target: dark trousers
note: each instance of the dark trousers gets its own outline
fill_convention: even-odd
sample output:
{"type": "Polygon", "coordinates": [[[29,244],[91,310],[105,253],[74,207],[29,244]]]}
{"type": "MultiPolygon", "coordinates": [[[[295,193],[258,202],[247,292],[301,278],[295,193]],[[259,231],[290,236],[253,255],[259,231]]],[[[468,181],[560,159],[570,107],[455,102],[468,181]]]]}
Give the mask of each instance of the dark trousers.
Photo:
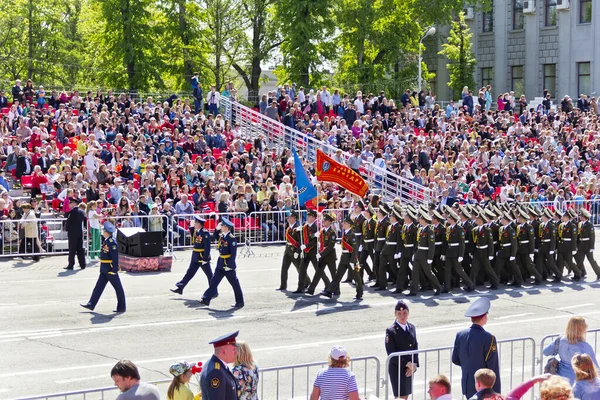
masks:
{"type": "Polygon", "coordinates": [[[75,256],[77,256],[78,261],[81,268],[86,268],[85,253],[83,243],[83,236],[68,235],[68,248],[69,252],[68,257],[68,267],[73,269],[75,261],[75,256]]]}
{"type": "Polygon", "coordinates": [[[209,288],[205,291],[201,299],[209,305],[211,300],[217,293],[218,287],[220,283],[224,277],[228,280],[234,292],[235,300],[235,304],[243,304],[244,300],[243,295],[239,281],[237,277],[236,270],[234,269],[227,271],[222,267],[218,266],[215,270],[215,272],[210,282],[209,288]]]}
{"type": "Polygon", "coordinates": [[[319,282],[322,279],[325,285],[326,290],[330,286],[331,282],[327,276],[325,272],[325,267],[328,267],[332,280],[336,276],[336,272],[335,257],[330,256],[320,259],[317,265],[316,272],[311,283],[310,284],[308,290],[310,293],[314,293],[319,282]]]}
{"type": "Polygon", "coordinates": [[[575,256],[575,260],[578,268],[581,272],[582,276],[586,276],[586,270],[584,264],[584,260],[586,257],[596,275],[600,277],[600,268],[595,260],[593,256],[593,249],[586,252],[578,251],[575,256]]]}
{"type": "Polygon", "coordinates": [[[557,266],[555,260],[554,261],[555,254],[550,254],[549,251],[541,251],[538,253],[537,264],[537,270],[541,274],[543,278],[548,276],[553,272],[556,278],[562,278],[562,273],[557,266]]]}
{"type": "MultiPolygon", "coordinates": [[[[289,267],[293,264],[298,273],[300,269],[300,254],[294,252],[286,249],[284,253],[284,256],[282,261],[281,272],[280,288],[285,289],[287,288],[288,275],[289,267]],[[298,258],[294,258],[294,255],[297,255],[298,258]]],[[[310,284],[310,281],[307,276],[308,284],[310,284]]]]}
{"type": "Polygon", "coordinates": [[[413,264],[413,268],[411,280],[411,293],[417,293],[419,289],[420,283],[420,276],[421,270],[425,276],[434,287],[439,290],[442,288],[437,278],[432,271],[432,264],[427,264],[427,252],[418,250],[415,254],[413,264]]]}
{"type": "Polygon", "coordinates": [[[522,275],[521,270],[515,260],[510,261],[510,257],[497,257],[496,260],[496,271],[501,279],[505,276],[508,276],[509,274],[508,270],[506,269],[507,263],[510,268],[510,273],[512,273],[513,280],[515,284],[519,284],[519,285],[523,284],[523,279],[522,275]]]}
{"type": "Polygon", "coordinates": [[[380,261],[381,249],[377,250],[377,249],[374,250],[373,267],[373,274],[376,282],[378,282],[378,272],[380,261]]]}
{"type": "Polygon", "coordinates": [[[499,279],[495,272],[491,266],[488,256],[488,252],[487,249],[481,249],[483,250],[476,249],[474,254],[471,272],[470,277],[475,284],[477,275],[482,268],[492,285],[493,286],[499,286],[499,279]]]}
{"type": "Polygon", "coordinates": [[[209,113],[213,114],[215,117],[218,113],[218,108],[216,104],[209,104],[209,113]]]}
{"type": "Polygon", "coordinates": [[[403,253],[399,261],[399,270],[397,276],[396,283],[397,287],[396,290],[401,291],[405,289],[406,280],[410,280],[410,275],[412,271],[411,270],[409,265],[412,256],[407,253],[408,257],[403,253]]]}
{"type": "Polygon", "coordinates": [[[200,267],[208,279],[209,286],[213,275],[213,273],[210,267],[210,262],[205,262],[198,257],[193,255],[189,266],[184,277],[175,285],[183,290],[195,275],[200,267]]]}
{"type": "Polygon", "coordinates": [[[386,289],[387,287],[387,273],[389,273],[391,277],[395,282],[397,278],[396,269],[396,261],[394,258],[394,254],[380,254],[380,260],[378,268],[377,277],[377,283],[379,288],[386,289]]]}
{"type": "Polygon", "coordinates": [[[528,253],[519,253],[516,257],[518,264],[525,279],[533,275],[536,281],[541,281],[541,275],[533,265],[533,264],[528,253]]]}
{"type": "MultiPolygon", "coordinates": [[[[20,240],[19,250],[19,254],[21,257],[25,257],[29,254],[40,252],[37,242],[37,238],[24,238],[20,240]]],[[[39,261],[41,256],[37,255],[33,255],[32,257],[34,261],[39,261]]]]}
{"type": "Polygon", "coordinates": [[[566,266],[569,272],[573,271],[576,278],[577,277],[581,276],[581,272],[573,260],[572,253],[568,251],[561,251],[560,249],[557,253],[557,268],[561,273],[561,275],[566,263],[566,266]]]}
{"type": "Polygon", "coordinates": [[[366,270],[367,278],[374,278],[374,273],[368,264],[368,259],[370,258],[372,262],[373,268],[374,270],[376,265],[375,262],[375,257],[373,251],[373,247],[371,246],[364,245],[363,249],[360,253],[359,258],[359,263],[361,267],[360,275],[364,281],[364,273],[366,270]]]}
{"type": "Polygon", "coordinates": [[[303,290],[307,283],[307,281],[310,285],[310,279],[308,276],[308,269],[309,263],[312,263],[314,269],[317,270],[318,263],[316,257],[316,250],[312,250],[307,253],[304,253],[304,257],[301,264],[299,274],[298,286],[298,290],[303,290]]]}
{"type": "Polygon", "coordinates": [[[347,270],[349,274],[356,284],[356,291],[357,297],[362,297],[363,293],[363,286],[362,279],[358,271],[354,270],[349,263],[340,263],[337,269],[337,271],[331,283],[327,288],[327,291],[333,294],[336,294],[340,292],[340,283],[343,278],[347,270]]]}
{"type": "Polygon", "coordinates": [[[112,275],[107,272],[101,272],[99,276],[94,289],[91,296],[89,303],[93,307],[95,307],[99,300],[107,284],[110,283],[113,287],[115,291],[117,299],[117,311],[126,311],[126,302],[124,290],[121,283],[119,275],[117,274],[112,275]]]}
{"type": "Polygon", "coordinates": [[[458,257],[446,257],[444,269],[444,284],[445,290],[450,291],[453,289],[452,280],[453,282],[453,271],[454,275],[460,277],[469,289],[474,287],[473,283],[466,273],[462,267],[461,263],[458,262],[458,257]]]}

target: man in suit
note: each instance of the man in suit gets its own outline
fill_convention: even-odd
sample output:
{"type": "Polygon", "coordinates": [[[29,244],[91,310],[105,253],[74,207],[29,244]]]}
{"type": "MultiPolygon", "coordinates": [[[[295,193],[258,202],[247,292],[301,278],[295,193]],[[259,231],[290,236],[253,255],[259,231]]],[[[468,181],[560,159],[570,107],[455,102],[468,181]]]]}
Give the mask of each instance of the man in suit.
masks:
{"type": "Polygon", "coordinates": [[[594,227],[590,220],[591,216],[590,212],[582,208],[580,212],[580,221],[578,225],[578,240],[577,251],[575,258],[578,268],[581,271],[582,277],[586,277],[586,272],[584,264],[584,260],[587,256],[588,261],[597,276],[596,280],[600,280],[600,268],[594,258],[593,254],[595,242],[595,236],[594,227]]]}
{"type": "MultiPolygon", "coordinates": [[[[399,300],[395,307],[395,314],[396,320],[391,326],[386,329],[385,346],[388,355],[393,353],[419,350],[416,335],[416,329],[414,325],[408,322],[409,309],[405,301],[399,300]]],[[[388,373],[389,373],[393,394],[395,398],[401,397],[406,398],[412,393],[412,378],[414,373],[419,365],[418,353],[413,355],[406,355],[399,357],[394,357],[390,360],[388,373]]]]}
{"type": "Polygon", "coordinates": [[[452,362],[456,365],[461,367],[462,371],[462,393],[469,399],[477,392],[474,379],[475,372],[482,368],[487,368],[493,371],[496,375],[497,379],[493,386],[493,390],[498,393],[501,393],[501,386],[496,338],[490,333],[485,331],[484,327],[488,320],[488,313],[491,306],[490,300],[482,297],[473,302],[473,304],[466,310],[465,317],[470,317],[473,325],[467,329],[457,333],[452,354],[452,362]]]}
{"type": "Polygon", "coordinates": [[[115,290],[117,299],[117,308],[112,312],[119,313],[124,313],[126,310],[126,301],[124,291],[119,276],[119,260],[118,247],[113,235],[116,229],[114,225],[107,221],[103,225],[103,241],[100,253],[100,274],[90,299],[87,304],[79,304],[84,308],[93,311],[105,288],[109,281],[115,290]]]}
{"type": "MultiPolygon", "coordinates": [[[[335,250],[335,246],[337,238],[334,230],[331,226],[335,218],[333,214],[325,213],[323,216],[323,227],[318,234],[319,242],[318,252],[316,256],[318,262],[316,272],[311,283],[307,291],[308,294],[313,295],[320,280],[322,279],[326,288],[330,286],[331,282],[325,273],[325,267],[328,267],[332,280],[336,274],[336,265],[337,255],[335,250]]],[[[334,294],[339,294],[338,292],[334,292],[334,294]]]]}
{"type": "Polygon", "coordinates": [[[237,353],[236,341],[239,331],[222,336],[209,342],[214,348],[214,353],[210,359],[203,365],[203,369],[200,378],[200,383],[202,398],[204,400],[237,400],[237,396],[236,381],[232,373],[227,364],[231,364],[235,361],[237,353]]]}
{"type": "Polygon", "coordinates": [[[83,230],[87,220],[85,212],[79,207],[80,199],[74,198],[70,198],[69,201],[71,209],[66,215],[67,217],[65,227],[68,234],[68,248],[69,252],[68,257],[68,266],[63,269],[72,270],[74,269],[75,257],[77,255],[80,268],[84,270],[86,266],[85,253],[83,245],[83,230]]]}
{"type": "Polygon", "coordinates": [[[285,231],[285,237],[286,243],[281,269],[281,276],[280,285],[277,290],[282,291],[288,290],[287,289],[288,272],[290,265],[294,265],[295,269],[299,272],[301,258],[300,260],[301,251],[300,245],[300,233],[297,228],[299,227],[298,222],[298,213],[295,211],[291,211],[288,217],[288,226],[285,231]]]}
{"type": "Polygon", "coordinates": [[[37,164],[41,167],[42,172],[45,174],[47,173],[50,166],[50,159],[47,154],[46,150],[42,149],[41,151],[40,149],[40,156],[37,160],[37,164]]]}

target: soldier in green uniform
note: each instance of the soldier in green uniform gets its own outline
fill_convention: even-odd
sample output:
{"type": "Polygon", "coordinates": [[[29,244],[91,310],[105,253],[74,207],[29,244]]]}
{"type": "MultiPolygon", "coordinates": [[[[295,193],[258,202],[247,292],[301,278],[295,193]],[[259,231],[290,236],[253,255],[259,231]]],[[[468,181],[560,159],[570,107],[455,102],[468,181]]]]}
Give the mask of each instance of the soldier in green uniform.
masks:
{"type": "Polygon", "coordinates": [[[432,210],[432,219],[435,241],[435,249],[432,267],[434,273],[440,282],[443,282],[445,274],[444,271],[444,265],[446,250],[446,229],[443,216],[436,210],[432,210]]]}
{"type": "Polygon", "coordinates": [[[516,262],[516,258],[518,249],[517,243],[517,239],[515,231],[511,225],[512,217],[507,213],[503,213],[501,217],[502,225],[499,229],[499,234],[498,249],[496,263],[497,271],[504,271],[507,276],[512,275],[512,287],[521,287],[523,283],[523,278],[519,267],[516,262]],[[510,273],[506,268],[507,264],[510,268],[510,273]]]}
{"type": "Polygon", "coordinates": [[[534,251],[533,264],[536,269],[540,275],[542,280],[546,280],[547,276],[544,269],[539,268],[540,265],[538,261],[540,257],[541,239],[538,234],[539,230],[539,227],[541,223],[540,214],[535,210],[534,206],[530,205],[526,210],[529,214],[530,218],[529,222],[533,229],[534,235],[534,251]]]}
{"type": "Polygon", "coordinates": [[[594,258],[593,254],[595,242],[595,234],[593,225],[590,221],[591,215],[586,209],[581,209],[580,214],[580,221],[578,225],[578,242],[577,251],[575,258],[578,268],[581,272],[583,279],[586,275],[586,271],[584,265],[584,259],[587,257],[589,263],[597,276],[596,280],[600,280],[600,268],[594,258]]]}
{"type": "Polygon", "coordinates": [[[356,295],[353,300],[362,300],[363,290],[362,280],[359,273],[360,267],[358,263],[358,241],[352,227],[353,220],[348,216],[343,222],[343,230],[341,242],[342,253],[336,274],[328,288],[320,294],[330,299],[334,294],[339,294],[340,288],[340,283],[347,270],[356,284],[356,295]]]}
{"type": "Polygon", "coordinates": [[[325,267],[328,267],[332,280],[336,274],[336,265],[337,255],[335,249],[335,245],[337,238],[335,231],[331,226],[335,219],[333,215],[329,213],[323,213],[323,227],[319,233],[319,241],[317,257],[318,262],[316,272],[312,281],[307,291],[307,294],[314,295],[316,287],[322,278],[326,288],[332,283],[325,273],[325,267]]]}
{"type": "Polygon", "coordinates": [[[537,235],[540,240],[540,245],[538,255],[538,271],[543,271],[542,277],[547,276],[552,272],[555,276],[553,282],[557,283],[561,283],[562,274],[555,262],[555,255],[557,244],[557,238],[556,227],[553,221],[553,213],[546,207],[541,214],[541,222],[538,228],[537,235]]]}
{"type": "Polygon", "coordinates": [[[298,213],[295,211],[291,211],[288,217],[288,227],[286,227],[285,234],[286,243],[284,252],[284,256],[282,261],[280,287],[275,290],[283,291],[287,290],[288,273],[290,265],[293,265],[299,273],[301,258],[300,259],[301,252],[300,233],[298,229],[299,228],[298,219],[298,213]]]}
{"type": "Polygon", "coordinates": [[[378,279],[380,259],[381,259],[381,252],[385,244],[387,229],[389,225],[389,219],[387,216],[389,213],[389,209],[384,203],[380,203],[379,208],[377,212],[377,220],[375,230],[376,238],[374,250],[374,260],[373,271],[375,275],[376,283],[370,287],[377,289],[379,286],[378,279]]]}
{"type": "Polygon", "coordinates": [[[581,272],[573,261],[573,257],[576,253],[577,247],[577,228],[571,220],[571,216],[568,211],[563,213],[563,212],[557,210],[556,212],[560,215],[562,221],[558,228],[558,239],[557,266],[561,274],[566,264],[568,270],[574,273],[572,280],[577,281],[581,280],[581,272]]]}
{"type": "Polygon", "coordinates": [[[529,214],[520,208],[518,211],[517,218],[519,224],[516,231],[518,251],[517,252],[517,263],[519,266],[524,279],[534,275],[534,284],[538,285],[541,284],[541,275],[533,265],[534,252],[535,248],[535,236],[533,227],[528,223],[529,214]]]}
{"type": "Polygon", "coordinates": [[[303,253],[303,260],[301,264],[299,276],[298,286],[297,290],[292,293],[297,294],[302,294],[309,283],[310,279],[307,279],[308,275],[308,267],[311,262],[316,271],[318,262],[316,257],[317,253],[317,237],[315,234],[319,231],[316,223],[317,211],[308,209],[307,213],[307,222],[301,227],[301,236],[302,240],[301,249],[303,253]]]}
{"type": "Polygon", "coordinates": [[[368,261],[370,257],[374,270],[376,266],[374,254],[375,242],[375,229],[377,221],[374,218],[376,213],[371,204],[363,213],[365,217],[365,221],[362,226],[362,246],[359,246],[359,263],[361,267],[361,278],[364,278],[364,272],[366,272],[369,280],[375,280],[375,275],[373,271],[369,266],[368,261]]]}
{"type": "Polygon", "coordinates": [[[466,208],[459,204],[459,211],[460,224],[463,228],[466,240],[465,241],[465,251],[463,256],[462,265],[464,271],[469,275],[472,267],[472,263],[475,246],[472,233],[473,228],[473,224],[471,222],[472,217],[470,213],[466,208]]]}
{"type": "Polygon", "coordinates": [[[398,223],[401,217],[395,208],[389,215],[390,224],[388,227],[386,234],[386,240],[380,255],[380,262],[377,275],[378,283],[378,287],[374,290],[379,291],[386,290],[388,281],[388,272],[391,279],[395,282],[397,274],[396,271],[396,256],[398,247],[398,243],[400,239],[400,228],[398,223]]]}
{"type": "MultiPolygon", "coordinates": [[[[366,219],[362,213],[365,209],[365,204],[360,200],[356,202],[355,201],[352,214],[350,216],[353,225],[352,229],[357,239],[357,245],[360,250],[358,250],[360,259],[360,252],[362,249],[364,244],[363,237],[363,225],[366,219]]],[[[350,270],[347,277],[344,283],[350,283],[352,282],[350,270]]]]}
{"type": "Polygon", "coordinates": [[[408,208],[404,216],[404,223],[402,227],[401,238],[401,249],[399,261],[399,269],[396,284],[396,294],[401,294],[405,288],[406,280],[410,281],[411,271],[409,264],[411,263],[417,244],[417,233],[418,229],[417,224],[417,216],[408,208]]]}
{"type": "Polygon", "coordinates": [[[465,248],[465,235],[463,227],[458,223],[459,217],[457,213],[451,209],[447,209],[448,219],[449,223],[446,229],[445,237],[446,241],[445,262],[444,290],[441,292],[446,293],[452,290],[453,275],[452,272],[462,279],[467,286],[466,291],[471,293],[474,289],[474,285],[472,281],[465,272],[461,264],[463,260],[465,248]]]}
{"type": "Polygon", "coordinates": [[[494,257],[494,249],[492,235],[490,228],[486,224],[486,220],[485,213],[482,211],[477,213],[476,218],[477,227],[473,228],[472,233],[472,237],[475,248],[473,256],[473,262],[470,277],[474,284],[480,269],[482,268],[491,283],[490,289],[498,289],[499,283],[499,279],[495,272],[491,266],[490,262],[494,257]]]}
{"type": "Polygon", "coordinates": [[[411,290],[408,296],[416,296],[419,288],[420,273],[423,272],[426,277],[435,289],[434,295],[439,295],[442,288],[438,280],[432,271],[432,267],[435,250],[435,236],[434,231],[430,224],[432,220],[428,213],[420,209],[419,220],[420,227],[417,232],[417,247],[413,259],[413,267],[411,283],[411,290]]]}

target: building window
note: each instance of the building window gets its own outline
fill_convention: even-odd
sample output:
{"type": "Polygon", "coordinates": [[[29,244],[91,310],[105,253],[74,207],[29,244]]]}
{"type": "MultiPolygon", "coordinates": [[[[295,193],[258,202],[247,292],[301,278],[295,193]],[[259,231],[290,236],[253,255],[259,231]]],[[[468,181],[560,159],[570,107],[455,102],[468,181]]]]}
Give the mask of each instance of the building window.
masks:
{"type": "Polygon", "coordinates": [[[511,89],[515,92],[515,96],[519,96],[524,93],[524,66],[513,66],[511,72],[512,70],[511,79],[511,89]]]}
{"type": "Polygon", "coordinates": [[[592,17],[592,0],[580,0],[580,7],[579,22],[582,23],[591,23],[592,17]]]}
{"type": "Polygon", "coordinates": [[[545,0],[545,26],[556,26],[557,22],[557,14],[556,5],[557,1],[555,0],[545,0]]]}
{"type": "Polygon", "coordinates": [[[585,94],[589,95],[590,91],[590,62],[581,62],[577,64],[578,78],[578,94],[585,94]]]}
{"type": "Polygon", "coordinates": [[[489,67],[485,68],[481,68],[481,87],[485,87],[488,85],[492,85],[493,81],[493,68],[489,67]]]}
{"type": "Polygon", "coordinates": [[[556,86],[557,82],[556,75],[556,64],[545,64],[543,67],[543,85],[544,89],[549,91],[547,92],[551,94],[552,98],[556,98],[556,92],[557,88],[556,86]]]}
{"type": "Polygon", "coordinates": [[[489,32],[493,32],[494,13],[493,6],[493,2],[489,11],[483,13],[483,31],[484,33],[489,32]]]}
{"type": "Polygon", "coordinates": [[[513,0],[513,29],[523,29],[524,27],[523,3],[523,0],[513,0]]]}

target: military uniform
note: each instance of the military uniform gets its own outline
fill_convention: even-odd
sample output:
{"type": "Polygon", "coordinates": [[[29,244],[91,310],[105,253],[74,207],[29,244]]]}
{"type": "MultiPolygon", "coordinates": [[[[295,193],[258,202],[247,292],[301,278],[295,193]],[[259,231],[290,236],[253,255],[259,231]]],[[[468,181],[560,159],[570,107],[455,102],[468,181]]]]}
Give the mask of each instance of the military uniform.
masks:
{"type": "Polygon", "coordinates": [[[593,224],[588,220],[579,222],[578,227],[578,240],[577,251],[575,258],[578,269],[581,271],[582,277],[586,277],[586,272],[584,264],[584,260],[587,256],[588,261],[598,278],[600,279],[600,268],[595,260],[593,255],[595,240],[595,234],[593,224]]]}
{"type": "Polygon", "coordinates": [[[305,223],[301,229],[302,239],[302,243],[301,248],[303,252],[303,259],[301,264],[298,285],[298,289],[293,293],[303,293],[305,288],[310,284],[310,279],[308,276],[308,267],[311,262],[316,272],[318,265],[318,261],[316,257],[318,249],[316,233],[318,232],[318,228],[316,222],[311,223],[313,224],[305,223]]]}
{"type": "Polygon", "coordinates": [[[472,267],[473,255],[474,255],[475,245],[473,238],[472,232],[474,227],[470,220],[466,219],[460,223],[464,231],[465,237],[465,251],[463,257],[462,266],[464,271],[469,275],[472,267]]]}
{"type": "MultiPolygon", "coordinates": [[[[195,227],[191,227],[190,231],[193,245],[191,261],[185,276],[176,285],[177,289],[171,291],[182,294],[184,289],[189,282],[195,275],[200,267],[201,267],[207,278],[209,286],[213,275],[210,265],[211,255],[210,257],[211,243],[210,233],[203,227],[200,229],[195,229],[195,227]]],[[[205,220],[201,219],[197,219],[204,225],[205,220]]]]}
{"type": "MultiPolygon", "coordinates": [[[[405,223],[402,227],[401,238],[401,253],[399,261],[399,269],[397,277],[397,293],[401,293],[405,288],[405,281],[410,278],[411,270],[409,265],[412,261],[416,249],[417,241],[417,234],[418,228],[416,223],[413,222],[409,224],[405,223]]],[[[414,220],[414,218],[410,217],[414,220]]]]}
{"type": "Polygon", "coordinates": [[[299,225],[297,221],[294,225],[289,225],[285,231],[285,236],[286,242],[283,259],[282,261],[280,285],[279,290],[286,290],[287,288],[288,274],[289,268],[292,263],[299,273],[300,267],[300,258],[301,252],[300,245],[300,233],[298,230],[299,225]]]}
{"type": "Polygon", "coordinates": [[[372,287],[378,287],[379,283],[379,267],[381,260],[381,253],[385,245],[387,231],[390,223],[388,217],[384,216],[382,219],[377,221],[375,230],[376,234],[376,239],[374,247],[375,252],[374,257],[374,262],[373,269],[377,283],[372,287]]]}
{"type": "MultiPolygon", "coordinates": [[[[219,256],[215,270],[214,276],[211,280],[209,287],[204,293],[202,297],[201,303],[208,306],[212,298],[216,295],[218,287],[224,277],[228,280],[234,292],[235,300],[233,307],[239,308],[244,306],[244,300],[243,295],[239,281],[237,277],[236,268],[237,242],[234,235],[231,231],[223,234],[216,229],[214,235],[218,238],[217,247],[219,252],[219,256]]],[[[223,217],[222,223],[227,225],[229,229],[233,229],[233,223],[223,217]]]]}
{"type": "Polygon", "coordinates": [[[527,222],[518,225],[516,231],[518,249],[517,254],[517,263],[519,266],[524,279],[526,279],[533,274],[536,284],[541,283],[541,275],[533,265],[533,261],[531,259],[535,251],[535,239],[534,228],[527,222]]]}
{"type": "Polygon", "coordinates": [[[373,270],[376,268],[374,253],[375,243],[376,239],[375,234],[376,221],[373,217],[363,222],[362,226],[362,250],[359,246],[359,263],[361,267],[361,277],[364,277],[364,272],[366,271],[368,279],[374,279],[375,275],[373,270]],[[370,257],[373,269],[370,268],[367,261],[370,257]]]}
{"type": "Polygon", "coordinates": [[[442,260],[442,256],[446,254],[446,226],[441,222],[437,224],[432,226],[433,227],[435,242],[435,248],[432,267],[434,273],[440,282],[443,282],[445,274],[444,271],[444,263],[442,260]]]}
{"type": "Polygon", "coordinates": [[[565,263],[568,270],[574,272],[574,279],[576,280],[580,279],[581,274],[578,268],[573,261],[573,253],[575,253],[577,249],[577,228],[572,221],[561,222],[558,228],[558,239],[557,264],[558,270],[562,273],[565,263]]]}
{"type": "MultiPolygon", "coordinates": [[[[408,322],[403,328],[397,320],[391,326],[386,329],[385,346],[388,355],[399,352],[414,351],[418,351],[418,344],[416,336],[416,329],[414,325],[408,322]]],[[[413,377],[406,377],[406,372],[407,364],[411,362],[419,366],[419,358],[417,353],[413,355],[405,355],[398,357],[391,357],[388,371],[394,397],[403,396],[409,396],[412,392],[412,385],[413,377]]],[[[400,301],[397,303],[404,306],[404,302],[400,301]]],[[[395,307],[398,311],[398,305],[395,307]]]]}
{"type": "Polygon", "coordinates": [[[492,235],[490,228],[486,225],[480,225],[482,226],[472,228],[472,237],[475,248],[473,256],[473,262],[470,277],[473,282],[476,283],[477,275],[482,267],[484,271],[491,283],[491,288],[494,289],[498,288],[499,283],[499,279],[492,267],[491,268],[490,260],[494,255],[494,249],[492,235]]]}
{"type": "Polygon", "coordinates": [[[378,290],[385,290],[387,287],[388,278],[387,274],[389,273],[391,278],[395,281],[396,279],[396,260],[395,256],[397,252],[398,244],[400,237],[400,228],[398,222],[388,225],[383,248],[380,254],[380,260],[377,275],[378,290]]]}
{"type": "Polygon", "coordinates": [[[537,263],[538,261],[538,271],[542,272],[542,275],[549,275],[551,271],[555,276],[555,282],[560,282],[562,275],[556,264],[554,259],[557,245],[557,238],[556,227],[553,221],[551,219],[546,222],[541,222],[538,228],[537,235],[540,241],[540,245],[539,249],[537,263]]]}
{"type": "Polygon", "coordinates": [[[417,247],[413,259],[413,267],[411,279],[411,290],[410,295],[416,295],[419,289],[420,283],[420,273],[423,272],[426,277],[436,290],[436,294],[440,293],[442,288],[438,280],[432,271],[432,266],[435,249],[435,237],[433,228],[429,225],[419,227],[417,234],[417,247]]]}
{"type": "Polygon", "coordinates": [[[337,255],[335,249],[335,245],[337,238],[336,234],[333,228],[331,227],[321,229],[319,237],[319,258],[316,272],[308,289],[307,293],[314,294],[316,287],[321,279],[322,279],[325,285],[325,288],[329,287],[331,283],[325,272],[325,267],[328,267],[332,280],[336,275],[336,265],[337,255]]]}
{"type": "Polygon", "coordinates": [[[464,257],[465,245],[465,235],[463,227],[460,224],[456,223],[446,228],[446,237],[447,249],[445,253],[445,275],[444,279],[445,291],[452,291],[452,282],[453,272],[459,277],[460,277],[467,286],[468,291],[474,291],[474,285],[472,281],[465,272],[459,260],[464,257]]]}
{"type": "Polygon", "coordinates": [[[358,241],[355,234],[351,228],[348,230],[343,232],[341,242],[342,253],[341,256],[337,271],[331,283],[328,287],[322,294],[328,297],[332,297],[333,294],[339,293],[340,289],[339,285],[344,276],[347,271],[356,284],[356,299],[362,299],[363,291],[363,284],[358,270],[358,241]]]}
{"type": "MultiPolygon", "coordinates": [[[[215,355],[213,355],[203,366],[200,378],[200,384],[202,400],[238,400],[237,391],[236,380],[233,374],[225,362],[215,355]]],[[[214,345],[215,349],[222,346],[231,345],[235,345],[237,336],[239,331],[233,333],[214,340],[209,343],[214,345]]]]}
{"type": "Polygon", "coordinates": [[[509,223],[505,226],[501,226],[499,229],[499,246],[496,261],[496,267],[500,278],[504,274],[508,275],[509,272],[506,268],[507,263],[510,268],[510,273],[513,278],[513,283],[515,286],[519,286],[523,284],[523,279],[521,271],[516,261],[517,251],[518,251],[517,240],[515,231],[509,223]]]}

